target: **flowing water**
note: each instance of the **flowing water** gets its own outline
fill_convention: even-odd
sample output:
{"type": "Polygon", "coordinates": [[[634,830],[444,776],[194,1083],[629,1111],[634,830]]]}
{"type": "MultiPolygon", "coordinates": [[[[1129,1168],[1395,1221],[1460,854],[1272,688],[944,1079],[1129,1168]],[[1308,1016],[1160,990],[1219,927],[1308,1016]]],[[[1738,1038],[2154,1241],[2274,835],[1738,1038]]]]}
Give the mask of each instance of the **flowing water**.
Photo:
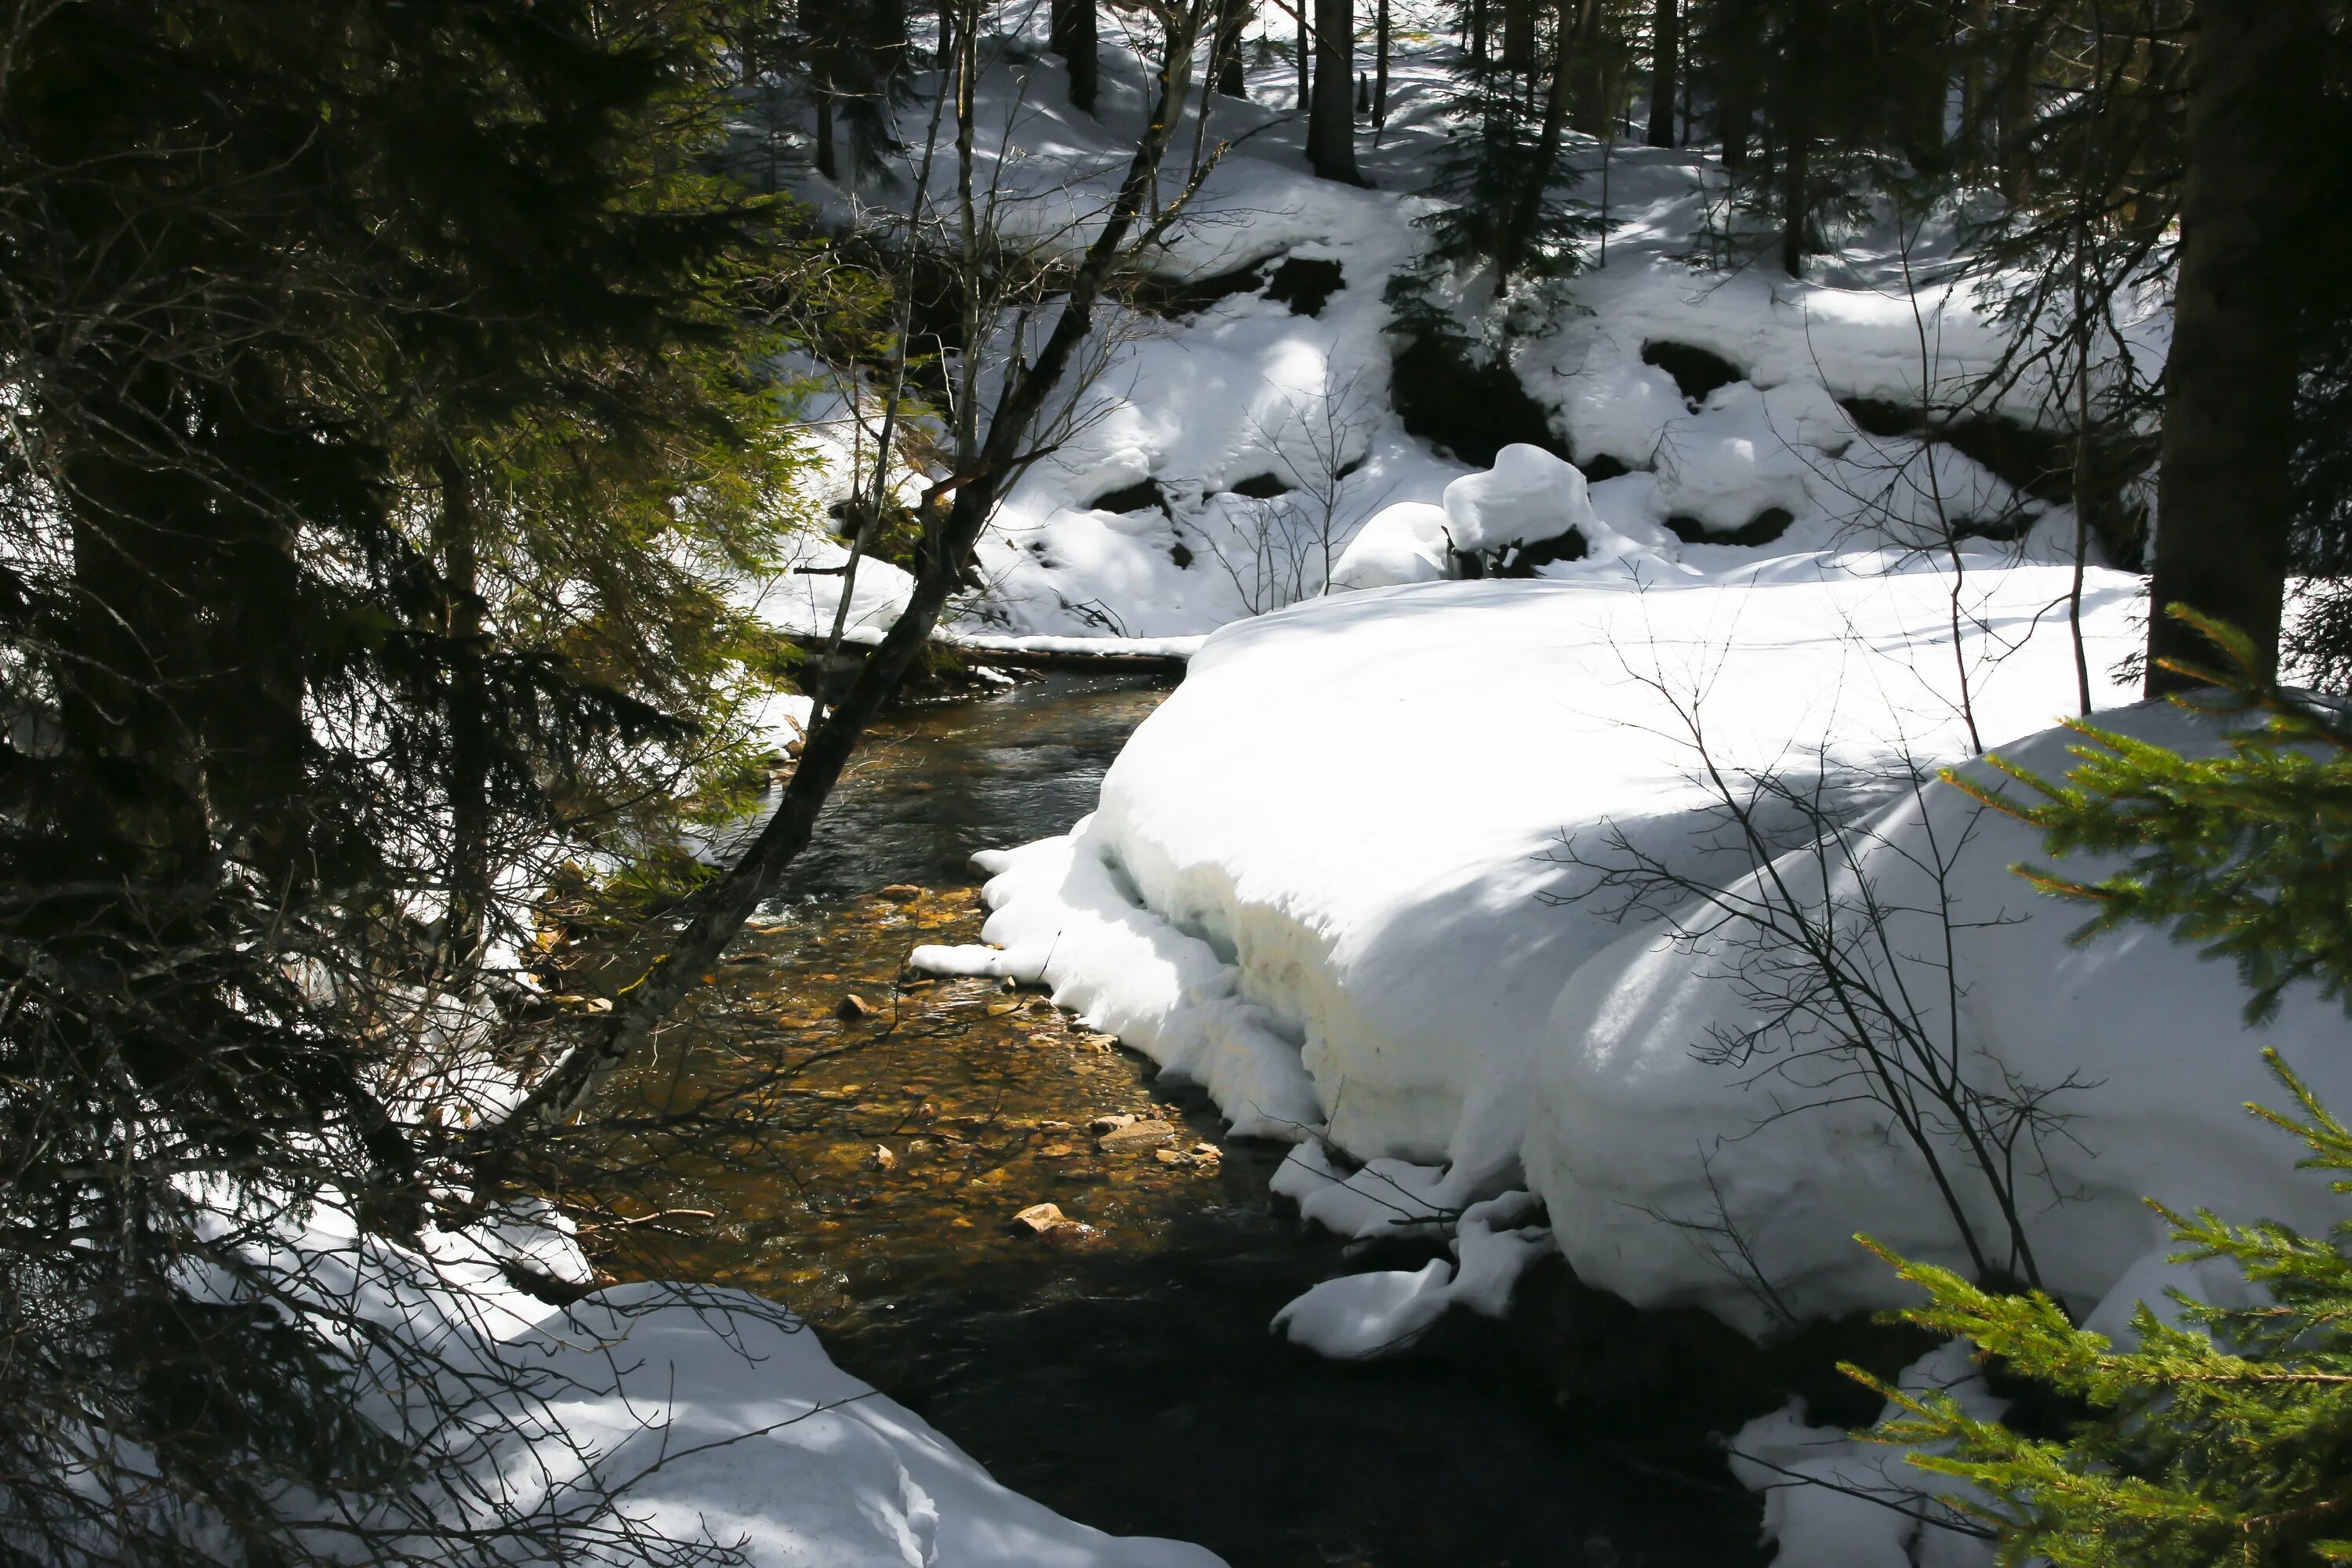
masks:
{"type": "Polygon", "coordinates": [[[753,1106],[761,1131],[666,1156],[646,1219],[599,1258],[615,1274],[665,1273],[742,1287],[781,1299],[815,1325],[838,1363],[928,1417],[1009,1485],[1103,1530],[1195,1540],[1243,1568],[1719,1565],[1756,1563],[1754,1507],[1684,1451],[1671,1460],[1586,1433],[1513,1365],[1499,1331],[1461,1339],[1472,1350],[1351,1367],[1309,1358],[1267,1333],[1282,1302],[1347,1266],[1337,1240],[1307,1227],[1265,1189],[1283,1147],[1222,1138],[1222,1124],[1200,1095],[1153,1082],[1150,1064],[1028,994],[977,980],[924,980],[901,969],[915,942],[977,941],[982,913],[970,852],[1066,830],[1092,805],[1104,769],[1164,691],[1135,681],[1054,678],[992,698],[921,711],[885,725],[837,795],[773,916],[736,947],[673,1044],[623,1089],[655,1105],[753,1106]],[[1085,1124],[1108,1112],[1169,1120],[1181,1134],[1165,1148],[1105,1154],[1085,1124]],[[1016,1235],[1013,1215],[1048,1201],[1092,1230],[1016,1235]]]}

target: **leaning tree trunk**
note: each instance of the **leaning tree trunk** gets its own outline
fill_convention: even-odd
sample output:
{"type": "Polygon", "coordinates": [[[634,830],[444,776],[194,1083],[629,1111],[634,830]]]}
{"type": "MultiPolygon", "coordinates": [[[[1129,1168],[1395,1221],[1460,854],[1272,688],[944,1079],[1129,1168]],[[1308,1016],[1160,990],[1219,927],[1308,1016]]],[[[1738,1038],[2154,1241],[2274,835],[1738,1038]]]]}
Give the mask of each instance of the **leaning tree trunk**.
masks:
{"type": "Polygon", "coordinates": [[[1181,207],[1168,207],[1147,225],[1145,202],[1155,194],[1173,128],[1181,117],[1195,38],[1171,28],[1166,39],[1153,109],[1111,207],[1074,271],[1053,325],[1031,356],[1008,365],[977,450],[959,457],[958,472],[931,487],[924,500],[925,536],[908,603],[835,703],[812,723],[794,771],[766,821],[734,864],[697,892],[684,927],[652,933],[660,947],[599,1025],[592,1025],[512,1108],[470,1134],[478,1186],[484,1192],[502,1186],[537,1127],[570,1115],[603,1069],[644,1047],[777,884],[813,836],[815,820],[862,734],[915,662],[956,590],[1002,494],[1031,460],[1026,452],[1048,402],[1076,367],[1108,278],[1137,253],[1156,247],[1181,207]]]}
{"type": "Polygon", "coordinates": [[[2189,684],[2159,661],[2210,659],[2201,637],[2160,612],[2176,602],[2232,624],[2251,638],[2267,675],[2276,665],[2288,547],[2289,468],[2305,267],[2295,232],[2315,195],[2296,136],[2320,105],[2326,26],[2322,0],[2201,0],[2192,40],[2173,336],[2166,380],[2147,678],[2151,696],[2189,684]]]}
{"type": "Polygon", "coordinates": [[[1677,145],[1675,121],[1681,67],[1681,22],[1679,0],[1656,0],[1654,15],[1651,94],[1647,144],[1657,148],[1677,145]]]}
{"type": "Polygon", "coordinates": [[[1297,111],[1303,117],[1311,117],[1312,99],[1312,73],[1314,65],[1309,15],[1310,0],[1296,0],[1297,27],[1297,43],[1295,50],[1297,82],[1297,111]]]}
{"type": "Polygon", "coordinates": [[[1066,62],[1069,75],[1069,102],[1089,115],[1096,111],[1098,79],[1098,44],[1097,10],[1093,0],[1054,0],[1051,12],[1049,47],[1066,62]]]}
{"type": "Polygon", "coordinates": [[[1355,161],[1352,79],[1354,75],[1352,0],[1315,0],[1315,73],[1307,145],[1307,159],[1318,176],[1354,184],[1363,184],[1355,161]]]}

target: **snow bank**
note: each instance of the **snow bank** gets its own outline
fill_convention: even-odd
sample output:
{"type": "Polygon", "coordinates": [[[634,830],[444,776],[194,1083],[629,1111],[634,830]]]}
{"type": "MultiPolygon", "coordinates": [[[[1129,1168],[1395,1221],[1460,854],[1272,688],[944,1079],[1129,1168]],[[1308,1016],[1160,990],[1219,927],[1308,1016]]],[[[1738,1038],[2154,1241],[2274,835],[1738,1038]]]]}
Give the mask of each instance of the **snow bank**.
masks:
{"type": "Polygon", "coordinates": [[[668,1286],[646,1285],[608,1290],[515,1341],[511,1356],[561,1390],[547,1405],[571,1443],[586,1446],[604,1476],[639,1476],[626,1492],[629,1512],[671,1537],[741,1542],[746,1562],[759,1568],[1213,1568],[1219,1560],[1202,1548],[1150,1538],[1116,1538],[1068,1521],[1002,1486],[928,1423],[832,1365],[814,1332],[779,1321],[772,1306],[719,1290],[679,1300],[668,1286]]]}
{"type": "MultiPolygon", "coordinates": [[[[2063,769],[2063,738],[2037,732],[2074,703],[2065,568],[2015,564],[1976,544],[1957,584],[1936,562],[1882,552],[1787,557],[1716,574],[1653,560],[1547,567],[1558,581],[1434,583],[1341,595],[1223,630],[1202,647],[1183,686],[1140,728],[1105,780],[1099,809],[1070,836],[989,858],[992,951],[917,954],[1028,979],[1210,1091],[1249,1131],[1322,1129],[1356,1157],[1412,1162],[1378,1173],[1438,1211],[1526,1185],[1547,1204],[1559,1245],[1581,1277],[1646,1307],[1692,1302],[1759,1331],[1772,1321],[1748,1287],[1667,1223],[1729,1217],[1799,1316],[1893,1302],[1896,1282],[1849,1239],[1862,1227],[1910,1254],[1967,1265],[1921,1162],[1866,1101],[1774,1114],[1829,1097],[1794,1079],[1702,1062],[1693,1048],[1754,1023],[1758,998],[1735,980],[1738,930],[1677,943],[1665,924],[1614,921],[1600,874],[1635,852],[1708,886],[1737,886],[1757,863],[1711,826],[1695,731],[1719,766],[1817,781],[1862,858],[1828,879],[1832,900],[1865,884],[1916,910],[1923,846],[1974,837],[1951,874],[1962,1056],[2053,1091],[2047,1177],[2022,1188],[2047,1280],[2073,1300],[2095,1301],[2158,1237],[2142,1196],[2326,1224],[2322,1184],[2284,1184],[2276,1153],[2234,1107],[2266,1089],[2256,1045],[2275,1041],[2339,1100],[2352,1098],[2336,1015],[2300,997],[2258,1039],[2240,1027],[2235,979],[2147,931],[2067,947],[2080,911],[2039,899],[2006,867],[2038,851],[2031,834],[1937,784],[1917,799],[1888,778],[1968,752],[1958,669],[1983,739],[2044,770],[2063,769]]],[[[2109,670],[2134,642],[2138,580],[2094,569],[2084,593],[2088,668],[2109,670]]],[[[2163,708],[2121,716],[2138,733],[2203,742],[2192,720],[2163,708]]],[[[1890,928],[1897,952],[1939,951],[1941,923],[1910,912],[1890,928]]],[[[1819,901],[1824,882],[1789,872],[1792,898],[1819,901]]],[[[1967,1212],[1983,1235],[1999,1230],[1975,1189],[1967,1212]]],[[[1765,811],[1768,833],[1803,826],[1765,811]]],[[[2102,704],[2130,694],[2101,678],[2102,704]]]]}
{"type": "Polygon", "coordinates": [[[331,1332],[352,1313],[379,1325],[372,1339],[347,1329],[338,1335],[361,1360],[363,1408],[389,1429],[457,1453],[473,1473],[449,1495],[477,1527],[516,1518],[568,1540],[567,1563],[640,1563],[647,1536],[739,1550],[748,1568],[1217,1568],[1219,1560],[1202,1548],[1158,1539],[1108,1537],[1009,1490],[924,1421],[832,1364],[816,1335],[776,1304],[735,1291],[651,1283],[608,1289],[563,1310],[545,1305],[509,1281],[510,1261],[570,1282],[593,1277],[566,1223],[537,1205],[507,1211],[496,1224],[447,1233],[428,1228],[413,1247],[364,1233],[331,1194],[247,1249],[286,1284],[281,1301],[320,1303],[331,1332]]]}

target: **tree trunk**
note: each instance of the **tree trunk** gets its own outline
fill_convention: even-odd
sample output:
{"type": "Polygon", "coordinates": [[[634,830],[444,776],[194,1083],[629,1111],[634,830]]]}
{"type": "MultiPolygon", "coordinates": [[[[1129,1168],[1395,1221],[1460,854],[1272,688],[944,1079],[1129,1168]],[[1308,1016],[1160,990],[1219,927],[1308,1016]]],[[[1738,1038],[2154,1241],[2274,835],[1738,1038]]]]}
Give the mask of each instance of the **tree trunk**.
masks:
{"type": "Polygon", "coordinates": [[[2296,137],[2320,103],[2326,30],[2321,0],[2201,0],[2192,39],[2173,340],[2167,366],[2147,689],[2155,696],[2189,684],[2158,664],[2168,658],[2210,663],[2212,651],[2199,635],[2162,613],[2176,602],[2233,625],[2252,640],[2264,674],[2275,671],[2287,554],[2292,435],[2305,265],[2294,228],[2317,194],[2306,171],[2313,162],[2296,137]]]}
{"type": "Polygon", "coordinates": [[[1599,139],[1610,135],[1615,107],[1610,97],[1612,77],[1602,52],[1603,18],[1599,0],[1577,0],[1577,4],[1561,8],[1562,34],[1569,35],[1570,11],[1574,11],[1573,50],[1564,59],[1564,67],[1572,72],[1571,121],[1578,131],[1599,139]]]}
{"type": "Polygon", "coordinates": [[[1320,177],[1354,184],[1363,184],[1356,165],[1350,87],[1354,73],[1352,0],[1315,0],[1315,76],[1307,148],[1308,162],[1320,177]]]}
{"type": "Polygon", "coordinates": [[[815,117],[814,162],[817,173],[827,181],[837,181],[838,176],[832,99],[829,88],[819,81],[813,89],[815,117]]]}
{"type": "Polygon", "coordinates": [[[1376,146],[1379,133],[1384,127],[1387,115],[1391,45],[1391,0],[1377,0],[1376,26],[1376,65],[1373,106],[1373,119],[1376,146]]]}
{"type": "Polygon", "coordinates": [[[1649,146],[1666,147],[1677,145],[1675,117],[1681,67],[1681,24],[1679,0],[1656,0],[1654,15],[1650,113],[1646,140],[1649,146]]]}
{"type": "Polygon", "coordinates": [[[1536,70],[1536,16],[1533,0],[1502,0],[1504,7],[1504,25],[1502,63],[1506,69],[1529,75],[1536,70]]]}
{"type": "Polygon", "coordinates": [[[1470,37],[1468,49],[1474,74],[1483,78],[1489,67],[1488,48],[1487,0],[1471,0],[1469,11],[1470,37]]]}
{"type": "Polygon", "coordinates": [[[1810,176],[1811,138],[1799,127],[1791,126],[1782,153],[1780,197],[1780,252],[1783,269],[1794,279],[1804,276],[1804,258],[1810,251],[1811,181],[1810,176]]]}
{"type": "Polygon", "coordinates": [[[1094,0],[1053,0],[1048,47],[1066,61],[1069,75],[1069,102],[1090,115],[1096,111],[1098,80],[1098,44],[1097,9],[1094,0]]]}
{"type": "Polygon", "coordinates": [[[2030,193],[2033,177],[2032,136],[2035,117],[2035,74],[2040,63],[2038,30],[2011,8],[1999,47],[1997,75],[1992,85],[2000,189],[2011,203],[2022,204],[2030,193]]]}
{"type": "Polygon", "coordinates": [[[1308,8],[1313,0],[1296,0],[1297,23],[1296,58],[1297,80],[1297,111],[1302,118],[1312,117],[1312,75],[1314,68],[1312,33],[1309,22],[1308,8]]]}
{"type": "Polygon", "coordinates": [[[464,974],[478,958],[484,942],[491,893],[488,695],[480,655],[483,630],[477,544],[481,529],[473,506],[468,474],[456,452],[445,449],[439,457],[437,480],[441,492],[440,539],[444,626],[450,671],[450,750],[446,787],[452,836],[441,956],[445,974],[464,974]]]}
{"type": "Polygon", "coordinates": [[[1217,63],[1216,92],[1223,96],[1243,100],[1248,97],[1244,59],[1244,30],[1254,10],[1248,0],[1223,0],[1213,49],[1217,63]]]}
{"type": "Polygon", "coordinates": [[[1980,175],[1982,163],[1985,47],[1990,23],[1990,0],[1957,0],[1960,23],[1969,36],[1958,54],[1960,96],[1958,164],[1965,179],[1973,184],[1980,175]]]}
{"type": "Polygon", "coordinates": [[[1507,280],[1524,260],[1540,226],[1543,205],[1558,159],[1570,109],[1574,56],[1574,19],[1578,0],[1559,0],[1559,35],[1554,66],[1538,136],[1538,154],[1529,180],[1510,219],[1496,260],[1498,287],[1507,280]]]}

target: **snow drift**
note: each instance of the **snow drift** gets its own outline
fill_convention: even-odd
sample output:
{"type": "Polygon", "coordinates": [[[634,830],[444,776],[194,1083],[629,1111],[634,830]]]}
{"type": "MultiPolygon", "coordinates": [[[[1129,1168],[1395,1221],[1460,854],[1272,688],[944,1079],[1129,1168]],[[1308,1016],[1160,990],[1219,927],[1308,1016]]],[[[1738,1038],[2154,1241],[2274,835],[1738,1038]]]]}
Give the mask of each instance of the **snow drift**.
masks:
{"type": "MultiPolygon", "coordinates": [[[[2074,654],[2064,609],[2073,574],[1969,546],[1966,572],[1887,552],[1783,557],[1729,573],[1678,572],[1658,556],[1545,568],[1560,581],[1436,583],[1344,595],[1223,630],[1109,771],[1097,812],[1068,837],[989,857],[992,949],[919,952],[917,962],[1028,979],[1212,1092],[1242,1131],[1328,1139],[1352,1154],[1446,1166],[1420,1190],[1442,1211],[1528,1184],[1580,1276],[1646,1307],[1692,1302],[1759,1331],[1773,1321],[1748,1281],[1669,1223],[1680,1217],[1739,1226],[1785,1308],[1801,1316],[1889,1303],[1896,1282],[1850,1239],[1864,1227],[1895,1248],[1967,1268],[1952,1216],[1883,1110],[1772,1072],[1708,1064],[1693,1048],[1748,1026],[1757,1000],[1728,977],[1739,931],[1627,919],[1593,889],[1613,856],[1640,855],[1707,886],[1754,875],[1758,861],[1712,830],[1704,765],[1819,779],[1843,823],[1866,825],[1860,859],[1803,897],[1838,897],[1840,873],[1916,911],[1924,836],[1974,836],[1949,877],[1960,1053],[2053,1093],[2056,1121],[2019,1183],[2047,1282],[2087,1306],[2161,1237],[2142,1196],[2325,1225],[2324,1184],[2284,1183],[2278,1152],[2235,1108],[2265,1088],[2257,1046],[2275,1042],[2339,1100],[2352,1098],[2335,1014],[2299,997],[2258,1038],[2240,1026],[2234,977],[2147,931],[2068,947],[2082,912],[2038,897],[2006,868],[2039,849],[2030,832],[1945,786],[1889,784],[1969,751],[1968,726],[2030,766],[2063,771],[2064,738],[2042,731],[2073,702],[2074,654]]],[[[2136,640],[2137,578],[2092,570],[2083,619],[2089,669],[2108,670],[2136,640]]],[[[2120,716],[2135,731],[2182,743],[2203,740],[2190,718],[2158,708],[2120,716]]],[[[1926,952],[1931,931],[1900,914],[1890,947],[1926,952]]],[[[1977,1194],[1963,1200],[1979,1230],[1999,1228],[1977,1194]]],[[[1427,1305],[1433,1279],[1399,1300],[1427,1305]]],[[[2103,706],[2130,695],[2102,679],[2103,706]]]]}

